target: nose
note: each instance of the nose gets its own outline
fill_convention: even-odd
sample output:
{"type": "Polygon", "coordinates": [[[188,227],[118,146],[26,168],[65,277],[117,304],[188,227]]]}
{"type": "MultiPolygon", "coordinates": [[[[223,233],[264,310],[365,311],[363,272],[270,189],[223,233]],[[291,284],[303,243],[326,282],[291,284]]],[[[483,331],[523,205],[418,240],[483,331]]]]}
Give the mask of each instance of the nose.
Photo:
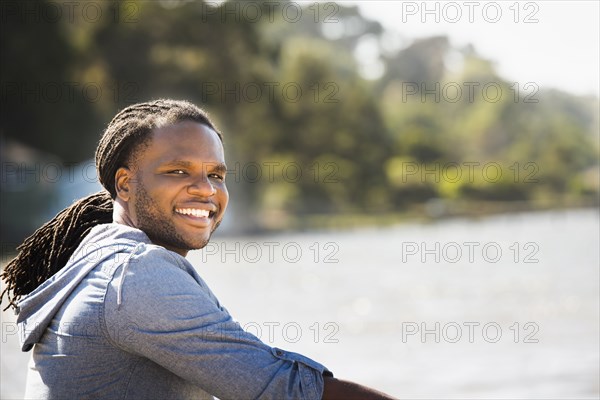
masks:
{"type": "Polygon", "coordinates": [[[187,190],[189,194],[202,197],[208,197],[213,196],[216,192],[215,188],[207,176],[198,177],[198,178],[187,186],[187,190]]]}

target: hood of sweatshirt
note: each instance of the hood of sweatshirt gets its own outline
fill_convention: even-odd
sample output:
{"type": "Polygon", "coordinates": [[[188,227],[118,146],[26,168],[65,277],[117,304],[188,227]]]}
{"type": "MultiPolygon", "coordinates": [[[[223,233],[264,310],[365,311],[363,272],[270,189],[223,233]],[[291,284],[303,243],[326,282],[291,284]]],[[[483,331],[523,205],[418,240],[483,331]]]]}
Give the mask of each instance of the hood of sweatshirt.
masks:
{"type": "MultiPolygon", "coordinates": [[[[141,243],[150,244],[151,242],[147,235],[141,230],[117,223],[97,225],[89,232],[70,258],[65,266],[33,291],[18,302],[16,311],[18,315],[17,321],[22,351],[29,351],[40,339],[56,313],[71,293],[87,275],[91,271],[100,263],[111,257],[115,257],[118,253],[133,254],[141,243]]],[[[121,254],[118,259],[126,262],[128,257],[121,254]]]]}

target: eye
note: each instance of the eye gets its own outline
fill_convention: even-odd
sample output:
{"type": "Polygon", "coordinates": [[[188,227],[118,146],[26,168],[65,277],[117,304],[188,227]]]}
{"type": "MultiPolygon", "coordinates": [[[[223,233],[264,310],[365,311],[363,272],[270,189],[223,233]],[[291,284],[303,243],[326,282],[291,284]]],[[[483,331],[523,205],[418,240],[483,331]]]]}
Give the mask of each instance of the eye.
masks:
{"type": "Polygon", "coordinates": [[[224,181],[225,179],[225,177],[221,175],[214,173],[210,174],[209,173],[209,177],[214,178],[220,181],[224,181]]]}
{"type": "Polygon", "coordinates": [[[186,175],[187,173],[187,172],[181,169],[177,169],[169,171],[168,170],[167,174],[174,175],[186,175]]]}

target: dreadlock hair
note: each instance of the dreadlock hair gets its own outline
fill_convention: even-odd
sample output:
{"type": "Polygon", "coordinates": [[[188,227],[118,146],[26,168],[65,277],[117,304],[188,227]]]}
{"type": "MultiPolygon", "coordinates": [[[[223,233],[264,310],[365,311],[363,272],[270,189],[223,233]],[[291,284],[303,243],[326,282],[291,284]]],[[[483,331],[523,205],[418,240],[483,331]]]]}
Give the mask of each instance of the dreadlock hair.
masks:
{"type": "Polygon", "coordinates": [[[102,135],[95,153],[96,166],[100,182],[106,190],[91,195],[81,199],[59,213],[51,220],[38,229],[19,246],[17,256],[9,262],[0,276],[6,282],[6,286],[0,295],[0,303],[6,293],[9,303],[4,310],[12,306],[16,309],[21,297],[27,295],[62,268],[91,229],[96,225],[113,222],[113,201],[116,197],[115,174],[120,167],[125,166],[143,149],[148,145],[154,129],[188,120],[203,124],[214,130],[222,141],[222,136],[210,120],[207,113],[190,102],[165,99],[136,104],[126,107],[113,118],[102,135]]]}

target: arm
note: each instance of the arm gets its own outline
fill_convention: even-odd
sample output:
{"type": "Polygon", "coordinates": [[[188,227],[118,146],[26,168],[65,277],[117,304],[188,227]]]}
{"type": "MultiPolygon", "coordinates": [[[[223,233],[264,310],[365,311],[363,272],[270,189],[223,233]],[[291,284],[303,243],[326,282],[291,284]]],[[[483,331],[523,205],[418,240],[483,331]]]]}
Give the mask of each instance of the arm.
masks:
{"type": "Polygon", "coordinates": [[[323,388],[323,374],[326,370],[324,366],[299,354],[268,346],[242,328],[216,300],[203,282],[194,278],[190,266],[179,267],[178,260],[169,252],[149,246],[137,256],[133,256],[126,271],[122,269],[117,271],[106,292],[103,316],[106,328],[106,336],[114,346],[129,353],[148,359],[186,381],[221,399],[320,399],[323,388]]]}
{"type": "Polygon", "coordinates": [[[394,398],[386,394],[352,382],[339,380],[332,377],[324,377],[324,390],[322,400],[351,400],[355,399],[366,400],[393,400],[394,398]]]}

